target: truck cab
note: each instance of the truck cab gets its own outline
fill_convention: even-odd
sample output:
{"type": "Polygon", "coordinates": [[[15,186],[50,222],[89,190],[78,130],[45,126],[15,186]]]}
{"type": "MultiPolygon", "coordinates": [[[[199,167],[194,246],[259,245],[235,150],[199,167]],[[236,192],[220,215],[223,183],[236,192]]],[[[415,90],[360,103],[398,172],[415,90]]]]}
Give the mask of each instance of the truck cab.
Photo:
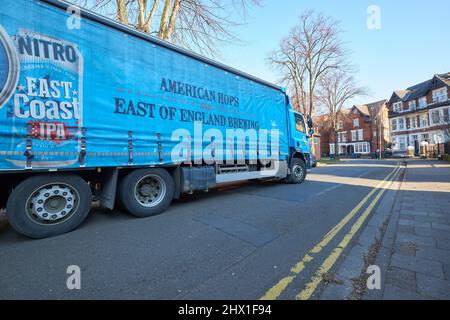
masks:
{"type": "Polygon", "coordinates": [[[310,139],[315,132],[311,129],[312,125],[312,120],[307,120],[305,115],[299,112],[292,110],[289,111],[290,133],[290,141],[289,146],[290,148],[291,158],[299,158],[303,160],[308,168],[310,169],[312,165],[310,156],[311,152],[310,139]]]}
{"type": "Polygon", "coordinates": [[[291,125],[291,147],[295,149],[296,151],[305,153],[309,153],[310,149],[309,140],[309,135],[307,126],[307,122],[303,114],[295,111],[290,111],[291,125]]]}

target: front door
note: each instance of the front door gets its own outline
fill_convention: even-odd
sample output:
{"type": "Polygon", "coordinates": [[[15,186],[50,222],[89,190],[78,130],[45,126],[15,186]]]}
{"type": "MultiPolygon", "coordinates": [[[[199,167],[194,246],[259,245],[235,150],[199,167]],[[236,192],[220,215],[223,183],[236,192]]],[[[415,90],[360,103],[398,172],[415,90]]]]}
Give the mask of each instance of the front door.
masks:
{"type": "Polygon", "coordinates": [[[420,145],[418,139],[418,138],[416,135],[414,138],[414,150],[415,156],[419,156],[420,154],[420,145]]]}
{"type": "Polygon", "coordinates": [[[349,145],[347,148],[347,154],[349,155],[353,155],[355,150],[353,145],[349,145]]]}

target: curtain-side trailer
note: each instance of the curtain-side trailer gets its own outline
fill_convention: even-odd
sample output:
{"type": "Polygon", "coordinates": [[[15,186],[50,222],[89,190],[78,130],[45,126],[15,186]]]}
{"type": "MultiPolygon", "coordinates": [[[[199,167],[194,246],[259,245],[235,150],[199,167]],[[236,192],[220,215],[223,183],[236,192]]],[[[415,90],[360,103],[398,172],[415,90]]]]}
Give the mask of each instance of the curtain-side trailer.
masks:
{"type": "Polygon", "coordinates": [[[138,217],[147,217],[164,212],[173,200],[182,194],[208,190],[226,183],[257,179],[277,179],[293,183],[304,182],[310,162],[309,131],[313,124],[301,114],[293,111],[285,91],[275,85],[160,40],[108,19],[58,0],[14,0],[3,4],[0,18],[0,207],[6,207],[6,214],[13,228],[24,235],[35,238],[42,238],[71,231],[81,224],[88,214],[94,197],[106,208],[113,209],[116,202],[125,210],[138,217]]]}

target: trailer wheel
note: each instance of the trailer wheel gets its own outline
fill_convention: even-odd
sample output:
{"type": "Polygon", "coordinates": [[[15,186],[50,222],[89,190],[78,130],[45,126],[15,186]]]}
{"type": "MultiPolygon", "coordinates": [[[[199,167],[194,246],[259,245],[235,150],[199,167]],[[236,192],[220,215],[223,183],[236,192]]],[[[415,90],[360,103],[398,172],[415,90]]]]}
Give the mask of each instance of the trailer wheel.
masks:
{"type": "Polygon", "coordinates": [[[134,171],[127,175],[122,181],[119,187],[119,199],[122,207],[132,215],[143,218],[160,214],[167,210],[174,196],[174,182],[171,175],[165,169],[144,169],[134,171]]]}
{"type": "Polygon", "coordinates": [[[9,221],[12,227],[18,232],[26,236],[33,238],[45,238],[69,232],[78,227],[86,218],[90,210],[92,202],[92,193],[90,187],[81,177],[74,175],[39,175],[26,179],[14,188],[7,201],[6,212],[9,221]]]}
{"type": "Polygon", "coordinates": [[[291,184],[299,184],[303,183],[305,179],[307,174],[307,170],[305,162],[301,159],[297,158],[293,158],[291,162],[291,172],[289,176],[287,177],[286,181],[291,184]]]}

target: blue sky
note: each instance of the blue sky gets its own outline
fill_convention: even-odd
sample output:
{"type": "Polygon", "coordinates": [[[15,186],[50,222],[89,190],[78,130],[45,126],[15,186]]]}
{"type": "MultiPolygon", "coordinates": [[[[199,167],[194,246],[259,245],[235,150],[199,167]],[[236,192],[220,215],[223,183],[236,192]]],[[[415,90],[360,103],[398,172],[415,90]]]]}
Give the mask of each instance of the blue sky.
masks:
{"type": "Polygon", "coordinates": [[[401,89],[426,80],[436,73],[450,72],[450,32],[449,27],[450,1],[446,0],[281,0],[262,0],[263,5],[252,9],[246,25],[237,28],[236,32],[245,43],[241,46],[233,46],[224,48],[221,60],[225,63],[254,75],[273,82],[278,80],[277,74],[266,65],[265,60],[267,53],[276,48],[281,38],[289,33],[290,28],[296,24],[299,15],[306,9],[313,9],[318,12],[322,12],[340,21],[344,31],[343,38],[352,54],[352,61],[359,69],[357,79],[370,89],[370,96],[353,101],[350,103],[366,103],[390,97],[393,90],[401,89]],[[365,24],[368,18],[367,9],[371,5],[377,5],[381,10],[381,30],[369,30],[365,24]]]}

